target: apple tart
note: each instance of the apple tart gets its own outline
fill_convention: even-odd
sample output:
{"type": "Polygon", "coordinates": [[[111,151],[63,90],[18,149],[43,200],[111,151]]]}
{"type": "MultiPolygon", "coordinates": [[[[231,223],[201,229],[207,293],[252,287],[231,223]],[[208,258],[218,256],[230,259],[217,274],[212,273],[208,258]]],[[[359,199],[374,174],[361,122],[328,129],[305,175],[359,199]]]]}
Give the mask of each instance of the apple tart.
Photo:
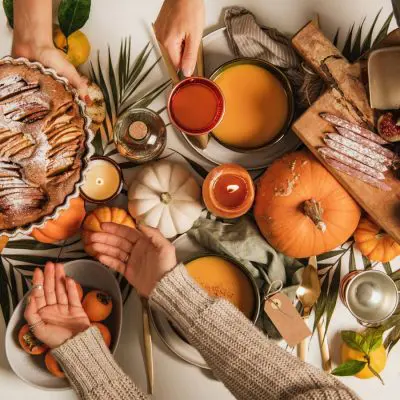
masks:
{"type": "Polygon", "coordinates": [[[40,222],[47,216],[53,214],[57,207],[64,203],[67,197],[76,191],[76,185],[81,179],[81,171],[83,167],[83,157],[87,152],[86,142],[87,137],[86,120],[74,94],[61,79],[57,79],[56,75],[40,67],[35,63],[30,64],[26,62],[15,63],[0,61],[0,230],[14,230],[20,227],[29,227],[30,224],[40,222]]]}

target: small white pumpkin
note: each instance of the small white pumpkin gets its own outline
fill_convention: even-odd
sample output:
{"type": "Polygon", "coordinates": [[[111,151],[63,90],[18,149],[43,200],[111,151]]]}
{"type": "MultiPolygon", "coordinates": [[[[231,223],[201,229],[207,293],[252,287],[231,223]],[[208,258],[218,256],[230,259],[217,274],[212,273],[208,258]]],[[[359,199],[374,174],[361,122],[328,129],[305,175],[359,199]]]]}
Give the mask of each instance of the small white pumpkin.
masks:
{"type": "Polygon", "coordinates": [[[165,237],[170,238],[188,231],[199,217],[202,210],[201,199],[201,191],[199,186],[189,170],[183,166],[177,163],[166,161],[157,161],[142,168],[130,186],[128,193],[128,208],[131,215],[138,221],[142,221],[146,224],[153,227],[158,228],[165,237]]]}

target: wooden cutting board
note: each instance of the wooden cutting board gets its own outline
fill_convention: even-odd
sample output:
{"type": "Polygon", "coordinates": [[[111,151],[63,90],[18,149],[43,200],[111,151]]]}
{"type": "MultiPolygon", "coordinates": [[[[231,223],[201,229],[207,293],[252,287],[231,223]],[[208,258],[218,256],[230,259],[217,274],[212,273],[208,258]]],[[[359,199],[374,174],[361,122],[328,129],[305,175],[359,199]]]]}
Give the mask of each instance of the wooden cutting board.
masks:
{"type": "Polygon", "coordinates": [[[376,188],[341,172],[329,166],[319,154],[317,148],[324,145],[322,138],[325,132],[333,132],[334,128],[326,121],[318,115],[322,112],[329,112],[343,118],[351,121],[351,116],[338,109],[336,99],[331,90],[320,97],[295,123],[292,127],[293,130],[319,160],[335,177],[364,210],[388,233],[397,241],[400,243],[400,197],[400,181],[393,176],[392,172],[386,173],[387,178],[384,182],[392,187],[392,191],[386,192],[376,188]]]}
{"type": "Polygon", "coordinates": [[[361,64],[350,64],[314,24],[309,23],[293,37],[292,42],[295,48],[300,54],[326,82],[329,88],[292,126],[293,130],[318,159],[327,168],[358,203],[375,221],[379,225],[396,240],[400,243],[400,181],[396,179],[391,171],[387,172],[385,182],[393,189],[389,191],[384,191],[334,169],[326,163],[317,150],[320,146],[324,146],[323,137],[325,132],[335,132],[335,128],[319,116],[323,112],[333,114],[351,122],[369,126],[373,125],[373,112],[369,106],[365,90],[361,82],[361,64]]]}

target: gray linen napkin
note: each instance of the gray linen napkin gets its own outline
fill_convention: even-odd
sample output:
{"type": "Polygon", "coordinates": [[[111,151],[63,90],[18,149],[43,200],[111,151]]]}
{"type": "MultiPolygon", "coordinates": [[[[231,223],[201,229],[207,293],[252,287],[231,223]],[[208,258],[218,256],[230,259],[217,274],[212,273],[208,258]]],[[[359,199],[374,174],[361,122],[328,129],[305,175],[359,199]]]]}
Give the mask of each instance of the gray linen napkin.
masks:
{"type": "Polygon", "coordinates": [[[251,12],[244,8],[240,7],[233,7],[225,10],[225,23],[227,30],[230,45],[236,57],[246,57],[259,58],[271,63],[276,66],[284,69],[287,76],[291,82],[294,89],[297,105],[302,108],[307,108],[317,99],[322,92],[324,84],[321,78],[308,68],[303,68],[301,60],[292,47],[289,39],[274,28],[268,28],[260,27],[256,21],[255,17],[251,12]]]}
{"type": "MultiPolygon", "coordinates": [[[[195,240],[203,247],[212,252],[229,256],[247,268],[258,281],[260,285],[261,297],[268,290],[272,282],[277,281],[282,281],[284,287],[283,291],[293,301],[295,297],[295,293],[301,278],[301,274],[303,265],[297,260],[286,256],[278,252],[269,245],[261,235],[255,225],[249,217],[242,217],[235,223],[231,224],[227,224],[217,221],[206,219],[199,219],[188,233],[191,238],[195,240]]],[[[263,312],[263,327],[270,337],[279,338],[279,335],[263,312]]]]}

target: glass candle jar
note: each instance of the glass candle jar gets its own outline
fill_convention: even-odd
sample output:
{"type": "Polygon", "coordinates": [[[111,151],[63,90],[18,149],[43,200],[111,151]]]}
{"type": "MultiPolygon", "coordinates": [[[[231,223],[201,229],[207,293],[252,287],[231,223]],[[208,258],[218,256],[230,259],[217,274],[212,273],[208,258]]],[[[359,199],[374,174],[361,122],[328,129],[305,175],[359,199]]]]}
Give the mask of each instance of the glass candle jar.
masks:
{"type": "Polygon", "coordinates": [[[115,198],[121,191],[123,186],[122,171],[116,162],[108,157],[100,156],[91,157],[85,176],[84,182],[80,189],[82,197],[89,202],[97,203],[101,203],[109,201],[115,198]]]}
{"type": "Polygon", "coordinates": [[[164,151],[166,144],[166,127],[162,119],[158,114],[151,110],[143,108],[139,108],[125,112],[117,121],[114,130],[114,142],[119,153],[123,156],[138,164],[150,161],[155,159],[164,151]]]}

